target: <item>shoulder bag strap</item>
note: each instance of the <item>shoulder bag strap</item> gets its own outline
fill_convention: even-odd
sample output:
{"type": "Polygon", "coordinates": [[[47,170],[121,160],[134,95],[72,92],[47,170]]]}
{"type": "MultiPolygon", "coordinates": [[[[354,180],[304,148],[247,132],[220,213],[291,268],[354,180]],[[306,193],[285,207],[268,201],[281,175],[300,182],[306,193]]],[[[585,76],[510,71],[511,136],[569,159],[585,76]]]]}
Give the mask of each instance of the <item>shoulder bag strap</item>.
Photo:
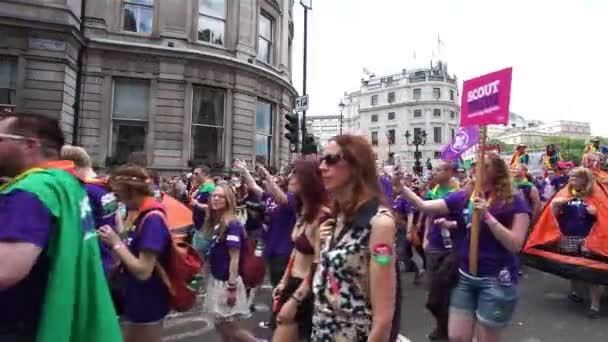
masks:
{"type": "MultiPolygon", "coordinates": [[[[165,269],[160,262],[159,258],[157,258],[155,269],[164,284],[167,288],[171,296],[175,296],[175,291],[172,285],[168,274],[165,269]]],[[[142,227],[145,220],[149,217],[154,216],[152,215],[160,216],[163,220],[167,228],[169,235],[169,248],[173,248],[171,246],[172,242],[171,238],[171,234],[169,230],[166,215],[162,211],[157,209],[154,209],[149,211],[142,217],[141,222],[142,227]]]]}

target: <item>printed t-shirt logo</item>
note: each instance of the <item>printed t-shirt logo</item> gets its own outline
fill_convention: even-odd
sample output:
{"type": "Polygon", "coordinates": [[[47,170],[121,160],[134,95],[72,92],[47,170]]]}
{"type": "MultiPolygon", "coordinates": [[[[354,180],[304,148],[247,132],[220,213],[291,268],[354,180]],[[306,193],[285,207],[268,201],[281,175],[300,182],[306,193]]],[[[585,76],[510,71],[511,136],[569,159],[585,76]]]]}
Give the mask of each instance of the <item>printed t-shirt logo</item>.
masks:
{"type": "Polygon", "coordinates": [[[118,209],[118,202],[116,197],[114,193],[107,193],[101,197],[101,202],[103,210],[103,213],[104,217],[112,215],[114,215],[118,209]]]}

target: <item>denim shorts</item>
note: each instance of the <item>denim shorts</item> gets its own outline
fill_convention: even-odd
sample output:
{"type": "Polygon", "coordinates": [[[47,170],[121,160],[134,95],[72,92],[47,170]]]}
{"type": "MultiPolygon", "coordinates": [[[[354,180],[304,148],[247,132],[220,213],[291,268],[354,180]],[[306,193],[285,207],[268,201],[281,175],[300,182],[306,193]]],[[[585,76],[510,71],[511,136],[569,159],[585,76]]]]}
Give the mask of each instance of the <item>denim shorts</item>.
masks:
{"type": "Polygon", "coordinates": [[[450,302],[450,310],[460,313],[465,313],[475,317],[479,323],[490,328],[502,328],[508,325],[513,316],[518,298],[518,292],[517,288],[514,284],[501,282],[496,277],[474,277],[460,270],[460,277],[457,286],[452,290],[450,302]]]}

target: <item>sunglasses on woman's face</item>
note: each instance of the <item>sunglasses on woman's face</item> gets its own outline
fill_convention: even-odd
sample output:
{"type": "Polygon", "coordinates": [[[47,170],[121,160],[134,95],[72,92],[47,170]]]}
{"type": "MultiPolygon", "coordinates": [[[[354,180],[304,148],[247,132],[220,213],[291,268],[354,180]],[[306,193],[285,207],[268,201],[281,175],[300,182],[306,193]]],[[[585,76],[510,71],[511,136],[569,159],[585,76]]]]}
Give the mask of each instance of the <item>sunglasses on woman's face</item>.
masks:
{"type": "Polygon", "coordinates": [[[339,154],[325,154],[320,160],[321,163],[325,161],[326,165],[331,166],[335,165],[344,158],[341,157],[343,156],[339,154]]]}

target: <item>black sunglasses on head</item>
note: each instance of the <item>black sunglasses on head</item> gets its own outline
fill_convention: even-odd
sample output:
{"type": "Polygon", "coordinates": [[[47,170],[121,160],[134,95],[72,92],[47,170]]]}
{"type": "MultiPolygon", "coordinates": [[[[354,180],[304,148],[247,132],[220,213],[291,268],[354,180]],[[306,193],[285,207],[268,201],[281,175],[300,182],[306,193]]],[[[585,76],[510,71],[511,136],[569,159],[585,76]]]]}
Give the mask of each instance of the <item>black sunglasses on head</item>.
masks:
{"type": "Polygon", "coordinates": [[[336,164],[340,161],[344,159],[343,158],[341,154],[327,154],[322,157],[321,156],[320,163],[325,162],[328,166],[332,166],[336,164]]]}

